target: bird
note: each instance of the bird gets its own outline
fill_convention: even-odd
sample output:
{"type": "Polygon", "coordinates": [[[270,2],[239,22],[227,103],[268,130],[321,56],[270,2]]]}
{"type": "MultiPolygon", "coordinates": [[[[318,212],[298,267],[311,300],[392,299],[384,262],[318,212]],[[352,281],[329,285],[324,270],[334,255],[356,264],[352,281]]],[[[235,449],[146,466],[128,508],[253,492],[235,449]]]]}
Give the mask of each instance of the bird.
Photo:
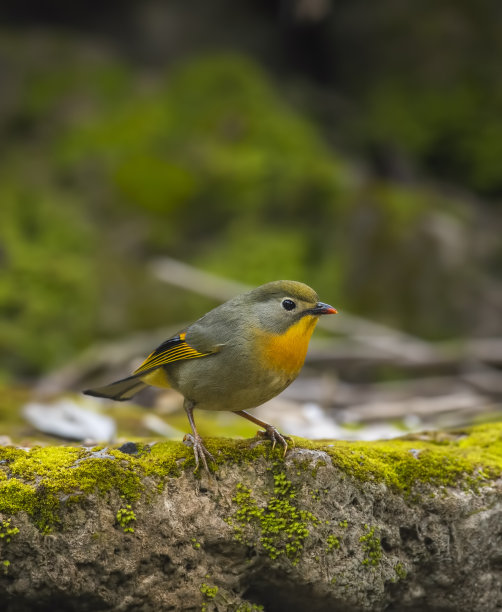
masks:
{"type": "Polygon", "coordinates": [[[249,420],[263,429],[262,435],[270,439],[274,448],[277,442],[287,452],[289,438],[283,435],[273,426],[246,412],[277,396],[297,377],[304,363],[310,339],[320,316],[338,313],[335,308],[321,301],[314,290],[300,281],[280,280],[267,283],[239,295],[218,306],[159,345],[130,376],[103,386],[85,390],[84,394],[120,401],[128,400],[148,386],[176,389],[184,398],[184,406],[192,433],[185,436],[185,441],[193,447],[196,472],[201,462],[209,472],[207,460],[215,461],[197,431],[193,414],[194,409],[230,411],[249,420]]]}

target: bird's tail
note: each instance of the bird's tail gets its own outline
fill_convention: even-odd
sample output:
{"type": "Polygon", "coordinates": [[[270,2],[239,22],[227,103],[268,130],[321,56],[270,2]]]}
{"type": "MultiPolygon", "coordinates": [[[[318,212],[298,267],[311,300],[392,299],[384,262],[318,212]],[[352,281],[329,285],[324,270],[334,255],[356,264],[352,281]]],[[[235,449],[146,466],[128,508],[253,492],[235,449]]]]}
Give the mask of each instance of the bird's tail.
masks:
{"type": "Polygon", "coordinates": [[[90,389],[84,391],[85,394],[97,397],[102,397],[112,399],[118,401],[124,401],[131,398],[148,385],[142,381],[138,375],[133,375],[107,385],[90,389]]]}

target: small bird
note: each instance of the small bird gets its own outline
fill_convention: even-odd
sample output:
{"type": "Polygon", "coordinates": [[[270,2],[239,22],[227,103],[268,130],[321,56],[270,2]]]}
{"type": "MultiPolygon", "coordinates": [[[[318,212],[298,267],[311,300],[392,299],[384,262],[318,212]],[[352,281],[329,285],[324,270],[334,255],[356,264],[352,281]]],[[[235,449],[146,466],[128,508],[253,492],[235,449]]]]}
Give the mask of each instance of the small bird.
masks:
{"type": "Polygon", "coordinates": [[[297,377],[304,363],[310,338],[321,314],[336,314],[338,310],[319,300],[317,292],[301,282],[280,280],[268,283],[240,295],[215,308],[156,348],[130,376],[107,385],[86,390],[86,394],[120,401],[127,400],[149,385],[175,389],[184,396],[184,407],[193,433],[184,438],[192,443],[197,471],[200,460],[208,471],[207,459],[214,460],[197,432],[193,415],[194,408],[231,411],[264,428],[264,435],[272,441],[273,447],[278,443],[282,445],[285,453],[288,447],[286,439],[275,427],[258,419],[246,411],[267,401],[279,394],[297,377]]]}

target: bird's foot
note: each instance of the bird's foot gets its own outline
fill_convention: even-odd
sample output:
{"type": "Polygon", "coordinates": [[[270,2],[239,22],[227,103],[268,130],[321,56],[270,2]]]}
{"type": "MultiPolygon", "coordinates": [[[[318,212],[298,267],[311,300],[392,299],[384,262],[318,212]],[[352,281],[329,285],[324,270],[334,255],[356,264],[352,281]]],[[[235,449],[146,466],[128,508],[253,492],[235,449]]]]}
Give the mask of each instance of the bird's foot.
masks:
{"type": "Polygon", "coordinates": [[[267,424],[265,427],[265,431],[258,431],[257,435],[261,437],[266,438],[272,441],[272,452],[278,442],[284,449],[283,456],[285,456],[288,448],[288,442],[294,446],[294,440],[288,436],[282,435],[274,426],[267,424]]]}
{"type": "Polygon", "coordinates": [[[201,437],[197,434],[185,434],[183,441],[187,446],[191,446],[193,448],[195,461],[196,465],[194,473],[198,471],[201,462],[208,473],[210,472],[208,466],[206,458],[214,462],[214,458],[204,445],[201,437]]]}

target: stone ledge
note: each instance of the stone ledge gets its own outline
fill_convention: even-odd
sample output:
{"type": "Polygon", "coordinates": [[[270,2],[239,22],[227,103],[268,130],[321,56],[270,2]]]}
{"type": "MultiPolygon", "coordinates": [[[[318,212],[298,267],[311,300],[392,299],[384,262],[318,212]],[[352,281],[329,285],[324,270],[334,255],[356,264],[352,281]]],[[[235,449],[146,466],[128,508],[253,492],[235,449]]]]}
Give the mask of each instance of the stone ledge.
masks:
{"type": "Polygon", "coordinates": [[[502,425],[478,426],[464,432],[372,443],[314,442],[299,439],[284,460],[278,450],[271,454],[269,443],[245,440],[208,439],[206,444],[217,460],[214,475],[194,474],[191,451],[181,443],[131,444],[121,450],[109,448],[50,447],[30,449],[0,448],[0,586],[7,611],[50,610],[259,610],[275,611],[286,610],[437,610],[494,611],[502,608],[502,486],[502,425]]]}

